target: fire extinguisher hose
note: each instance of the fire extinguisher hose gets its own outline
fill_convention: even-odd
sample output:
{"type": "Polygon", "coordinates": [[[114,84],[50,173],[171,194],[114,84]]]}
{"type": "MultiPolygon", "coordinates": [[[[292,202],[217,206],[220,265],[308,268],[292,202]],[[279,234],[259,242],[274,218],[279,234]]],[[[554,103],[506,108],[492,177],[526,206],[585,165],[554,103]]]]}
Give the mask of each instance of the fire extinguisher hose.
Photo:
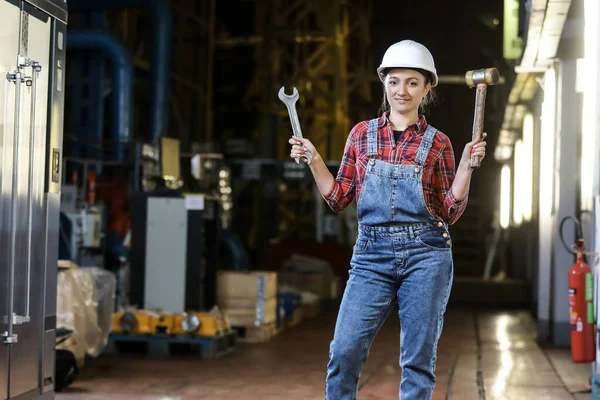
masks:
{"type": "MultiPolygon", "coordinates": [[[[563,218],[560,224],[559,233],[560,239],[566,250],[573,254],[577,254],[578,252],[584,255],[594,256],[594,261],[591,265],[597,265],[600,254],[595,252],[577,250],[577,245],[573,244],[569,246],[565,241],[563,231],[564,225],[567,221],[571,220],[575,224],[576,232],[576,241],[579,239],[583,239],[583,231],[581,222],[576,218],[572,216],[568,216],[563,218]]],[[[587,213],[592,213],[588,211],[583,211],[582,214],[587,213]]]]}

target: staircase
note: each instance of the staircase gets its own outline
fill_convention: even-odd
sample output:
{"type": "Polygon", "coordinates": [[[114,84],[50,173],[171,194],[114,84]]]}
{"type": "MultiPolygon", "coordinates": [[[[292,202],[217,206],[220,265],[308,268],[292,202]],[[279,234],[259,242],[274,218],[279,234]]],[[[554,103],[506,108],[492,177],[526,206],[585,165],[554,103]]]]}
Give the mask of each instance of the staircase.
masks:
{"type": "Polygon", "coordinates": [[[453,248],[455,276],[468,277],[482,277],[484,272],[488,243],[488,239],[493,233],[491,224],[493,210],[482,209],[480,202],[476,199],[470,199],[465,211],[459,220],[449,228],[453,242],[453,248]]]}
{"type": "Polygon", "coordinates": [[[483,279],[487,255],[492,243],[493,231],[492,223],[494,210],[481,204],[477,199],[470,199],[467,208],[458,222],[450,227],[450,232],[453,239],[454,273],[454,281],[449,304],[457,306],[492,307],[527,307],[531,301],[531,292],[530,283],[525,280],[504,277],[500,278],[493,278],[498,275],[497,261],[491,271],[491,279],[485,280],[483,279]]]}

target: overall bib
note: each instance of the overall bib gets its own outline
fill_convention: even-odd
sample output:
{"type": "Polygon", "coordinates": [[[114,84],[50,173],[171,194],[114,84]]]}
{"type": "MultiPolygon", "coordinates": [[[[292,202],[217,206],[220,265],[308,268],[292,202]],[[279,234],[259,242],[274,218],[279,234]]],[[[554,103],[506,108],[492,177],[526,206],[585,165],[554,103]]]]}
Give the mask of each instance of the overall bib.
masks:
{"type": "Polygon", "coordinates": [[[400,338],[402,375],[399,398],[403,400],[431,400],[435,382],[435,368],[437,345],[443,326],[443,317],[452,285],[453,269],[451,241],[446,222],[432,216],[425,203],[422,184],[423,169],[436,132],[435,128],[429,126],[422,139],[414,165],[395,165],[377,160],[377,119],[370,120],[368,132],[368,165],[358,204],[359,230],[353,252],[349,277],[338,315],[333,339],[330,346],[326,383],[326,400],[345,400],[356,399],[360,373],[367,358],[372,341],[390,312],[398,304],[401,331],[400,338]]]}

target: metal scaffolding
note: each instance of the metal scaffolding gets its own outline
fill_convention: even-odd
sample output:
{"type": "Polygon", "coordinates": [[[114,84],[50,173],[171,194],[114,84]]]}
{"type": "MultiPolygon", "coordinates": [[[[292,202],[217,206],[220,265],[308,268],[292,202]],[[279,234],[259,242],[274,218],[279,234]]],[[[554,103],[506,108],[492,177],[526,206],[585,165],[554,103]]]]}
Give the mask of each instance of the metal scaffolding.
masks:
{"type": "Polygon", "coordinates": [[[174,13],[174,43],[172,63],[174,82],[170,100],[172,114],[177,123],[176,127],[177,137],[182,138],[182,147],[191,150],[191,142],[205,142],[210,141],[213,135],[212,118],[215,24],[216,0],[197,1],[193,0],[171,0],[171,7],[174,13]]]}
{"type": "MultiPolygon", "coordinates": [[[[304,132],[315,144],[325,159],[340,160],[351,121],[366,117],[361,111],[361,104],[371,104],[371,87],[373,71],[369,25],[372,9],[371,2],[338,0],[323,2],[308,0],[289,2],[282,0],[255,0],[255,34],[249,37],[215,38],[216,1],[170,0],[174,26],[169,101],[171,118],[167,131],[182,139],[182,148],[187,149],[193,141],[207,142],[213,138],[213,92],[215,53],[219,48],[250,45],[255,47],[254,72],[252,82],[245,92],[245,102],[261,114],[258,142],[260,151],[257,157],[287,159],[288,149],[287,138],[291,131],[285,108],[276,96],[280,86],[296,87],[300,93],[298,108],[304,132]]],[[[141,71],[150,69],[148,36],[152,28],[145,11],[136,9],[122,9],[110,18],[110,28],[132,52],[134,65],[141,71]]],[[[140,110],[135,114],[140,115],[145,110],[140,110]]],[[[142,92],[145,84],[137,89],[142,92]]]]}
{"type": "Polygon", "coordinates": [[[350,126],[350,118],[358,118],[363,115],[350,115],[350,100],[370,102],[373,69],[370,51],[370,36],[369,25],[372,7],[370,2],[337,0],[325,2],[314,0],[303,0],[291,2],[280,0],[256,0],[256,36],[218,41],[220,46],[255,45],[255,73],[246,94],[246,102],[253,105],[261,113],[259,146],[261,157],[287,160],[289,152],[287,140],[291,132],[287,111],[276,95],[280,87],[285,86],[289,94],[294,86],[301,93],[297,106],[300,120],[305,134],[315,145],[324,159],[339,161],[350,126]]]}
{"type": "MultiPolygon", "coordinates": [[[[351,122],[369,118],[372,114],[372,87],[375,68],[371,54],[370,23],[372,15],[372,4],[365,0],[355,1],[335,0],[324,2],[313,0],[286,1],[282,0],[255,0],[255,34],[247,37],[221,37],[216,40],[217,48],[230,48],[244,46],[254,46],[254,72],[244,97],[245,106],[261,115],[254,139],[258,146],[255,156],[264,159],[274,159],[290,163],[288,139],[292,132],[287,110],[276,94],[283,85],[289,95],[295,86],[301,96],[296,105],[304,135],[314,143],[322,157],[335,163],[340,161],[351,122]]],[[[315,238],[319,217],[315,217],[315,198],[313,194],[313,179],[305,168],[305,179],[287,179],[285,173],[277,179],[277,217],[268,209],[271,223],[276,224],[279,240],[291,237],[315,238]]],[[[270,241],[272,237],[261,237],[258,242],[270,241]]],[[[255,207],[261,207],[260,202],[255,202],[255,207]]]]}

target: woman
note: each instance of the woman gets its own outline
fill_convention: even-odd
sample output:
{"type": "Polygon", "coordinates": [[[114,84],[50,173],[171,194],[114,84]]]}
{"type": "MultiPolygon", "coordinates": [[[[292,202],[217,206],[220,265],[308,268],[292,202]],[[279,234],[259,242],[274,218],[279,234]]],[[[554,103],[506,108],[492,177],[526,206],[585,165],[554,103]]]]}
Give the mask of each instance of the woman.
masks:
{"type": "Polygon", "coordinates": [[[466,145],[456,171],[453,149],[449,137],[430,126],[419,112],[419,108],[427,103],[438,80],[433,58],[427,48],[417,42],[405,40],[391,46],[386,52],[377,72],[384,86],[383,113],[380,118],[359,123],[349,133],[337,179],[332,176],[313,144],[307,139],[290,138],[291,158],[302,157],[308,150],[314,156],[309,165],[321,194],[334,211],[341,211],[357,198],[359,226],[346,288],[342,300],[330,349],[326,381],[326,398],[334,400],[356,399],[360,374],[374,337],[394,306],[398,305],[401,330],[400,339],[402,376],[399,399],[431,399],[435,383],[435,368],[437,344],[442,331],[443,319],[453,279],[453,265],[448,225],[456,223],[466,207],[472,170],[470,166],[470,156],[485,157],[485,136],[466,145]]]}

